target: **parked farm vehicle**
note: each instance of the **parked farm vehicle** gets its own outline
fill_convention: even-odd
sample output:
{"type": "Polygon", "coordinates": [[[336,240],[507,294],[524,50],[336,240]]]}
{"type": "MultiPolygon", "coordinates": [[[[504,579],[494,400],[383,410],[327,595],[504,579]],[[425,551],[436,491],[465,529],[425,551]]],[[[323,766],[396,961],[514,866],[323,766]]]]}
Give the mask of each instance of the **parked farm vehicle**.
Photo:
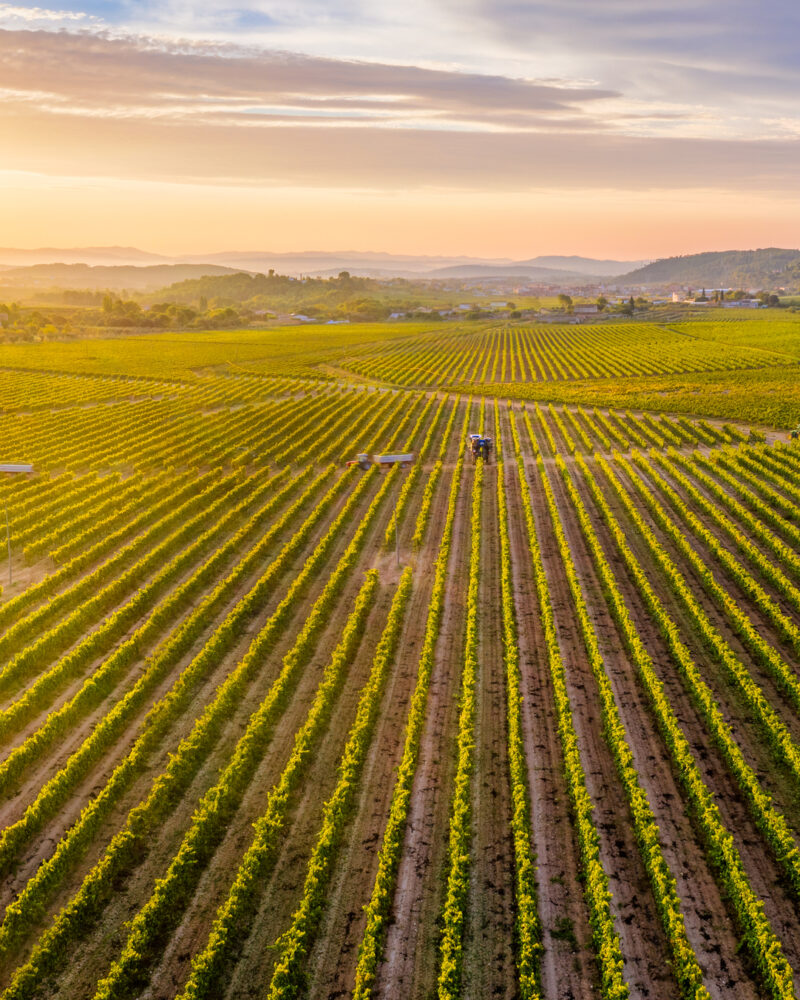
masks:
{"type": "Polygon", "coordinates": [[[347,467],[358,465],[362,470],[367,470],[373,465],[378,465],[383,468],[388,468],[397,464],[404,468],[410,466],[414,460],[414,453],[407,453],[380,455],[363,453],[358,455],[356,459],[348,462],[347,467]]]}
{"type": "Polygon", "coordinates": [[[482,437],[478,435],[470,435],[471,445],[471,449],[473,461],[477,461],[479,457],[485,462],[490,462],[493,444],[491,438],[487,437],[482,437]]]}

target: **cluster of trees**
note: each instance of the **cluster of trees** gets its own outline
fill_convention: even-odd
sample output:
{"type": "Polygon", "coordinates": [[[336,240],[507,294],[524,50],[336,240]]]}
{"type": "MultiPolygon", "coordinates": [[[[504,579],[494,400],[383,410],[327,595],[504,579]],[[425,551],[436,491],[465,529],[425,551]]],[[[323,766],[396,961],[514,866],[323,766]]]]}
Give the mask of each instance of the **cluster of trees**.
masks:
{"type": "Polygon", "coordinates": [[[204,300],[195,308],[168,301],[155,303],[145,309],[136,300],[126,300],[109,293],[104,296],[100,316],[95,313],[84,318],[99,326],[174,329],[197,328],[205,329],[233,327],[245,324],[253,318],[249,310],[239,310],[204,300]]]}
{"type": "Polygon", "coordinates": [[[761,291],[753,295],[741,289],[726,292],[722,289],[714,289],[708,296],[704,288],[700,295],[696,296],[695,301],[721,303],[725,301],[740,301],[744,299],[757,298],[763,306],[777,307],[781,304],[779,296],[777,294],[761,291]]]}
{"type": "Polygon", "coordinates": [[[25,309],[15,302],[7,303],[0,302],[0,329],[8,337],[18,340],[32,340],[39,336],[54,336],[71,331],[72,327],[68,317],[61,314],[54,315],[46,314],[37,309],[25,309]]]}
{"type": "Polygon", "coordinates": [[[7,340],[30,340],[84,334],[98,328],[121,329],[224,329],[247,325],[254,317],[250,311],[212,304],[198,310],[169,302],[158,303],[146,309],[137,301],[106,292],[94,308],[26,308],[15,302],[0,305],[0,329],[7,340]]]}
{"type": "MultiPolygon", "coordinates": [[[[610,306],[608,299],[601,294],[596,300],[599,312],[607,311],[630,315],[637,309],[645,309],[650,307],[651,303],[645,298],[640,296],[635,298],[632,294],[628,300],[610,306]]],[[[573,313],[574,303],[570,295],[561,292],[558,296],[559,308],[566,313],[573,313]]]]}
{"type": "Polygon", "coordinates": [[[249,311],[256,316],[267,311],[279,314],[298,313],[321,319],[350,319],[366,321],[381,321],[396,311],[410,312],[424,305],[429,297],[421,287],[401,278],[388,283],[374,279],[354,276],[345,270],[330,278],[297,278],[277,274],[271,269],[265,274],[240,273],[205,277],[183,281],[170,286],[158,294],[172,302],[199,309],[208,302],[249,311]]]}

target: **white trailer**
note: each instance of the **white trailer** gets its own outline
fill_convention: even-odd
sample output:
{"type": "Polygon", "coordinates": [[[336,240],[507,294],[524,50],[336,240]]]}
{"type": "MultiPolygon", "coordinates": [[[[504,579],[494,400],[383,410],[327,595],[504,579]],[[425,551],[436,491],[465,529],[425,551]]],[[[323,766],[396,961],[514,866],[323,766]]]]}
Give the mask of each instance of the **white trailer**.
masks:
{"type": "Polygon", "coordinates": [[[373,465],[377,465],[383,468],[388,468],[394,465],[398,464],[402,467],[408,467],[414,462],[414,453],[404,453],[377,455],[369,453],[363,453],[358,455],[356,459],[347,463],[348,467],[356,465],[365,470],[369,469],[373,465]]]}

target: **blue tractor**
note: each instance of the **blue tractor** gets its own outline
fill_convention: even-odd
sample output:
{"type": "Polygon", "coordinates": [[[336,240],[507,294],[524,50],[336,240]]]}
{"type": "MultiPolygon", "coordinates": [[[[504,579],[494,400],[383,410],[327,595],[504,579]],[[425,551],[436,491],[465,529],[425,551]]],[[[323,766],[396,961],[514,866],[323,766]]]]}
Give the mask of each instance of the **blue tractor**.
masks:
{"type": "Polygon", "coordinates": [[[479,435],[470,435],[471,451],[474,463],[480,458],[487,463],[491,461],[492,443],[492,439],[488,437],[483,437],[479,435]]]}

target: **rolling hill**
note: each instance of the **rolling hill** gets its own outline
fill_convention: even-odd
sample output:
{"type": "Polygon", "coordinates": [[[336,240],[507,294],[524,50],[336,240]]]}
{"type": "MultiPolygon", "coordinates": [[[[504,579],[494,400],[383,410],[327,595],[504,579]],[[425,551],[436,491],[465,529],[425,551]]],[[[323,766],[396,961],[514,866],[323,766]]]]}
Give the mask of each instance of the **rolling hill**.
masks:
{"type": "Polygon", "coordinates": [[[674,285],[712,288],[716,287],[773,290],[783,287],[790,291],[800,287],[800,250],[792,249],[766,248],[767,249],[709,252],[661,259],[621,276],[618,281],[628,284],[653,285],[674,285]]]}

